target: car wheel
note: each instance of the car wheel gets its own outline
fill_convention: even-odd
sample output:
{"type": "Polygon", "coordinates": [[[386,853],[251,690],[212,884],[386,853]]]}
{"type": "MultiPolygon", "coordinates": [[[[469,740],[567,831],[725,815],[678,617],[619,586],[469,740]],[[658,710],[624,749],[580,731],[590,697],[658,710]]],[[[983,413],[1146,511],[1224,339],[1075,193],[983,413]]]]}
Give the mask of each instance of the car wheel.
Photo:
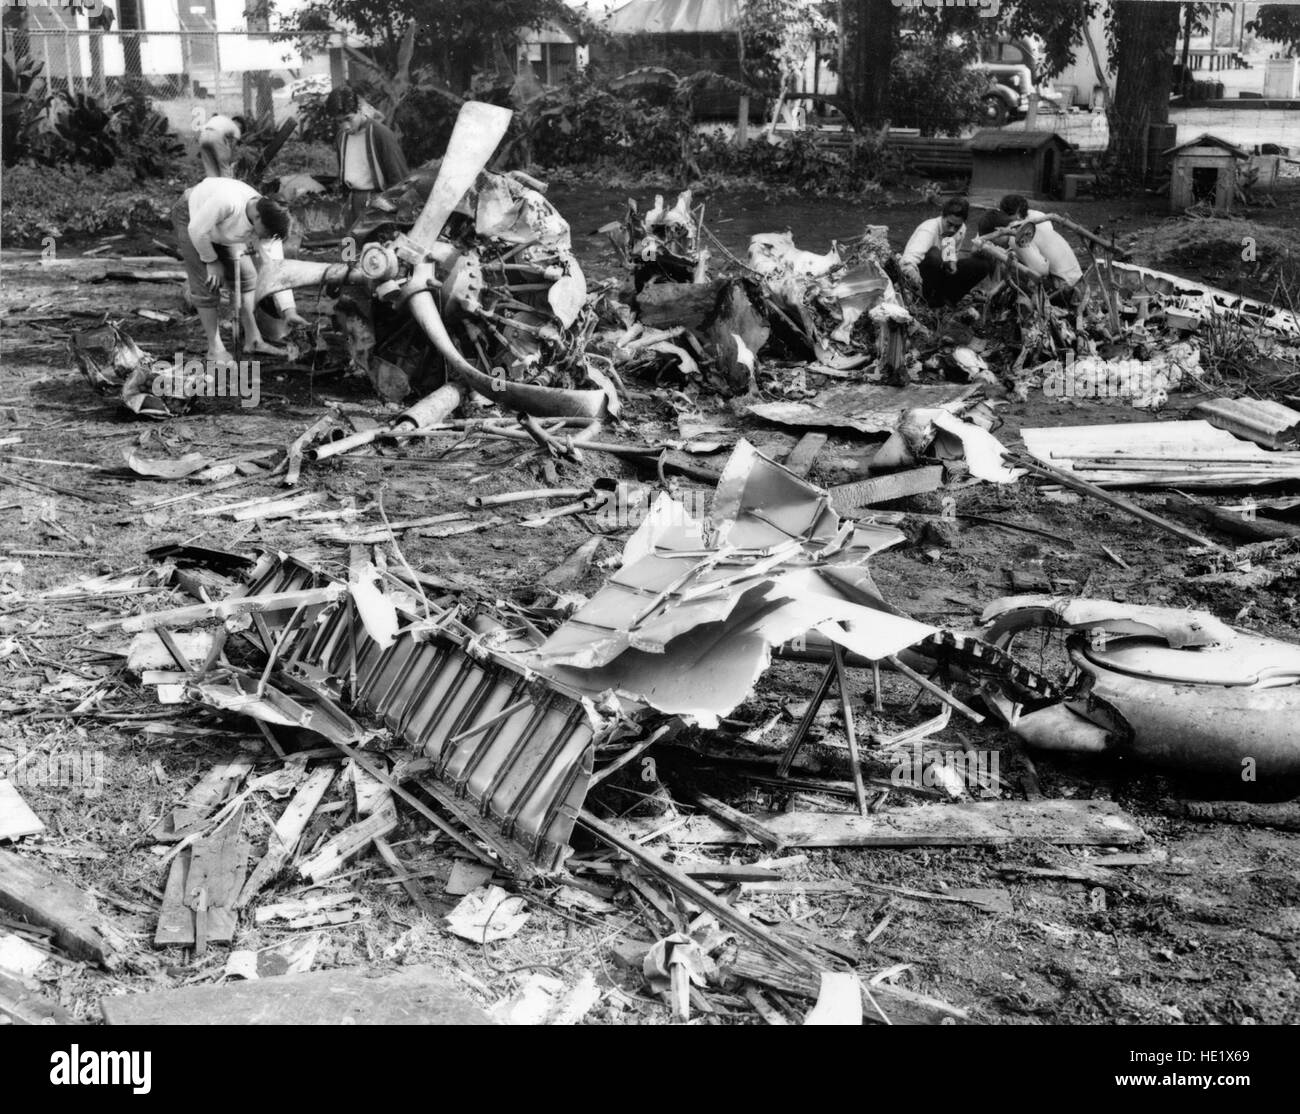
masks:
{"type": "Polygon", "coordinates": [[[982,105],[984,122],[990,126],[1000,126],[1006,123],[1009,115],[1007,107],[1004,101],[996,95],[988,95],[983,98],[982,105]]]}

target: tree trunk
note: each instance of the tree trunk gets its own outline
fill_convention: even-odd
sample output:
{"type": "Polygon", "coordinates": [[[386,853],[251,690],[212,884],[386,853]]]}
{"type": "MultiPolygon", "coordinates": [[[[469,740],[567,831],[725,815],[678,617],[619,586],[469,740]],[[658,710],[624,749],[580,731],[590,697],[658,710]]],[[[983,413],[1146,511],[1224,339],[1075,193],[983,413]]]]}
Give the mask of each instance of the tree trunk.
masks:
{"type": "Polygon", "coordinates": [[[851,109],[856,129],[878,128],[883,124],[889,113],[890,68],[894,53],[894,36],[899,10],[892,0],[845,0],[845,39],[842,95],[851,109]]]}
{"type": "Polygon", "coordinates": [[[1125,176],[1140,177],[1145,175],[1149,125],[1168,123],[1174,58],[1179,30],[1179,7],[1174,4],[1142,2],[1138,0],[1117,0],[1113,7],[1116,48],[1115,66],[1117,73],[1114,99],[1109,114],[1110,143],[1109,154],[1125,176]]]}

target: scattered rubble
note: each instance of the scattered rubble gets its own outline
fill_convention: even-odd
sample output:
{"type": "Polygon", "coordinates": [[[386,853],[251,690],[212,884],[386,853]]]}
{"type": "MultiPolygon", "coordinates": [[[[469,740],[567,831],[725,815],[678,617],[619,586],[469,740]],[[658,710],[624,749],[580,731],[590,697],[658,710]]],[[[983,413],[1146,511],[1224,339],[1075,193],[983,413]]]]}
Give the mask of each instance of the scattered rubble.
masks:
{"type": "MultiPolygon", "coordinates": [[[[1094,915],[1139,887],[1110,868],[1143,865],[1147,835],[1126,801],[1044,794],[1031,756],[1058,750],[1212,779],[1224,795],[1245,766],[1271,782],[1300,776],[1291,720],[1300,691],[1300,649],[1203,612],[1113,601],[1044,563],[1053,533],[1003,505],[1000,518],[955,510],[955,495],[977,487],[1025,499],[1045,480],[1161,531],[1193,587],[1243,589],[1293,576],[1300,558],[1288,497],[1222,505],[1183,496],[1296,481],[1298,413],[1221,380],[1225,327],[1245,331],[1256,351],[1293,366],[1299,329],[1293,312],[1119,260],[1123,252],[1056,214],[1095,254],[1077,297],[1056,300],[1012,266],[986,288],[981,304],[938,315],[903,289],[881,225],[817,255],[783,232],[754,235],[744,262],[721,249],[689,192],[606,227],[631,281],[588,286],[563,217],[531,176],[485,170],[510,114],[470,103],[444,159],[377,198],[352,232],[361,255],[341,265],[288,260],[262,271],[257,293],[316,286],[331,293],[345,357],[323,342],[296,367],[343,358],[390,408],[379,418],[332,406],[286,444],[219,447],[142,438],[98,473],[179,493],[138,499],[129,512],[186,514],[196,523],[131,570],[107,568],[56,589],[24,591],[22,562],[0,564],[0,654],[34,678],[3,689],[4,711],[30,718],[128,724],[166,748],[201,739],[208,748],[182,785],[155,759],[143,775],[170,795],[130,835],[152,860],[128,892],[90,893],[39,860],[110,852],[58,842],[15,780],[0,779],[0,939],[0,1014],[14,1021],[68,1020],[70,1003],[40,994],[42,965],[65,955],[113,974],[99,1004],[108,1023],[285,1022],[574,1024],[652,1010],[673,1022],[964,1023],[980,1010],[903,983],[909,964],[882,948],[900,904],[1005,917],[1024,913],[1023,891],[1051,880],[1087,886],[1094,915]],[[1031,538],[1006,561],[1011,583],[1042,582],[1046,596],[948,596],[934,609],[904,607],[874,576],[896,547],[961,559],[964,526],[978,521],[1031,538]],[[1024,850],[1036,857],[997,868],[1019,885],[909,885],[843,869],[872,848],[1024,850]],[[466,565],[408,563],[405,544],[472,533],[529,540],[550,562],[522,597],[466,565]],[[1202,419],[1019,428],[1007,418],[1032,390],[1075,404],[1104,396],[1159,413],[1180,393],[1213,385],[1202,419]],[[383,502],[392,470],[462,454],[477,460],[453,503],[383,502]],[[84,661],[41,659],[34,615],[83,605],[84,661]],[[553,924],[600,936],[574,966],[563,947],[536,963],[497,960],[553,924]],[[404,928],[352,969],[338,970],[330,941],[379,922],[404,928]],[[511,490],[476,488],[490,457],[533,467],[511,490]],[[1014,746],[1015,779],[960,733],[975,729],[1014,746]],[[668,436],[619,421],[633,400],[662,408],[668,436]],[[369,466],[386,478],[346,495],[328,479],[369,466]],[[1171,489],[1163,516],[1113,488],[1171,489]],[[159,990],[145,984],[177,954],[188,983],[159,990]],[[859,927],[842,932],[823,909],[865,909],[859,927]]],[[[108,317],[70,342],[85,380],[139,416],[168,419],[196,406],[206,387],[168,375],[108,317]]],[[[1166,812],[1295,829],[1291,806],[1178,800],[1166,812]]],[[[1112,573],[1143,571],[1103,544],[1112,573]]],[[[1052,940],[1079,932],[1041,923],[1052,940]]]]}

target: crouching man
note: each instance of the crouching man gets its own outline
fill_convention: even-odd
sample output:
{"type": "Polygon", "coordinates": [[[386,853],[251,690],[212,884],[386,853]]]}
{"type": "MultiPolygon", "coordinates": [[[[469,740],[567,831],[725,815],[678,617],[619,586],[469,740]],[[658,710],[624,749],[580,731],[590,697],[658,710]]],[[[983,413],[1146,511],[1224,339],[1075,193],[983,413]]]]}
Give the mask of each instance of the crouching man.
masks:
{"type": "Polygon", "coordinates": [[[993,268],[989,260],[961,253],[970,206],[964,198],[953,198],[945,203],[940,216],[924,222],[916,228],[899,258],[900,270],[905,281],[932,307],[958,304],[993,268]]]}
{"type": "Polygon", "coordinates": [[[999,210],[1009,218],[1011,223],[1035,221],[1035,232],[1030,244],[1034,250],[1047,264],[1050,290],[1055,293],[1073,289],[1080,282],[1083,272],[1075,254],[1068,241],[1055,229],[1050,221],[1042,219],[1045,215],[1042,211],[1030,209],[1026,197],[1012,194],[1004,196],[999,203],[999,210]]]}
{"type": "Polygon", "coordinates": [[[246,351],[282,355],[284,351],[263,339],[255,313],[256,269],[248,251],[283,258],[278,241],[290,232],[289,210],[274,199],[263,197],[251,186],[234,178],[209,177],[184,192],[170,212],[179,248],[186,266],[190,298],[197,309],[207,340],[207,360],[227,365],[232,359],[219,334],[219,301],[221,289],[238,279],[241,287],[238,311],[246,351]]]}

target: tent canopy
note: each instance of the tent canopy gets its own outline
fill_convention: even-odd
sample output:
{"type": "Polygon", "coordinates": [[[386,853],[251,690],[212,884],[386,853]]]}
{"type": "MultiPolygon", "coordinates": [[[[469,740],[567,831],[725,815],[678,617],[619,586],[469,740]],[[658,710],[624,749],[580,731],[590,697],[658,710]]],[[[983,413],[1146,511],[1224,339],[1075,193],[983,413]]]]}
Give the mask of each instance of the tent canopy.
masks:
{"type": "Polygon", "coordinates": [[[741,0],[631,0],[611,14],[606,27],[615,34],[713,33],[738,31],[740,24],[741,0]]]}

